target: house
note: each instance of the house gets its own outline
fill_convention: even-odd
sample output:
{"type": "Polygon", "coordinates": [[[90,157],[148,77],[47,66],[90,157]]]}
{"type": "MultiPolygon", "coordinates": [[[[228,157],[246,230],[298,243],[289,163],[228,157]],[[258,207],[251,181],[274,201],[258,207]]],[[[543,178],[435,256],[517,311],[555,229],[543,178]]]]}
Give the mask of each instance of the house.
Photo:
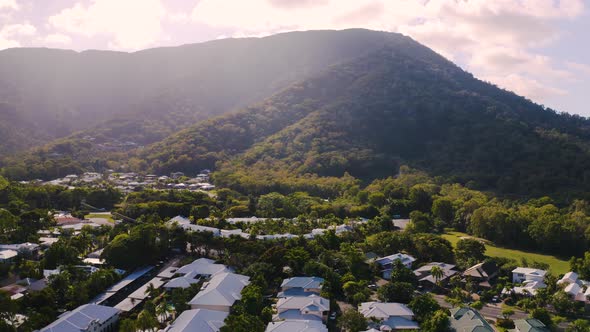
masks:
{"type": "Polygon", "coordinates": [[[531,319],[524,319],[514,320],[515,328],[508,331],[510,332],[548,332],[550,331],[540,320],[529,318],[531,319]]]}
{"type": "Polygon", "coordinates": [[[480,287],[488,288],[492,286],[490,283],[496,278],[499,272],[499,268],[497,266],[494,262],[489,261],[477,264],[465,270],[462,276],[467,279],[470,279],[478,283],[480,287]]]}
{"type": "Polygon", "coordinates": [[[18,252],[14,250],[8,249],[4,250],[0,250],[0,263],[9,263],[13,262],[16,257],[18,256],[18,252]]]}
{"type": "Polygon", "coordinates": [[[377,322],[373,327],[382,331],[387,330],[397,331],[404,330],[419,330],[419,325],[414,319],[414,313],[406,305],[398,303],[366,302],[365,303],[361,303],[358,310],[366,318],[377,322]]]}
{"type": "Polygon", "coordinates": [[[193,309],[191,310],[186,310],[179,315],[170,326],[163,330],[165,332],[190,332],[194,331],[205,332],[218,332],[223,325],[225,320],[230,313],[227,312],[203,309],[193,309]]]}
{"type": "Polygon", "coordinates": [[[329,300],[317,295],[312,295],[308,296],[292,296],[279,299],[275,306],[277,313],[273,320],[309,320],[326,321],[330,310],[330,304],[329,300]]]}
{"type": "Polygon", "coordinates": [[[215,264],[215,261],[210,259],[204,258],[200,258],[187,265],[181,267],[175,271],[175,274],[178,274],[186,276],[190,274],[190,277],[194,279],[201,277],[202,278],[208,278],[216,274],[220,273],[229,272],[233,272],[222,264],[215,264]]]}
{"type": "Polygon", "coordinates": [[[283,321],[271,322],[267,325],[265,332],[328,332],[327,328],[321,321],[311,320],[281,320],[283,321]]]}
{"type": "Polygon", "coordinates": [[[518,267],[512,271],[512,283],[522,283],[525,281],[532,281],[543,282],[547,271],[538,269],[518,267]]]}
{"type": "Polygon", "coordinates": [[[382,272],[382,277],[385,279],[390,279],[392,270],[395,262],[399,261],[407,268],[411,268],[412,264],[417,260],[415,258],[409,255],[401,253],[390,255],[385,257],[377,258],[374,263],[378,264],[381,268],[382,272]]]}
{"type": "Polygon", "coordinates": [[[433,262],[422,266],[419,268],[414,270],[414,274],[417,278],[420,285],[427,288],[431,288],[438,283],[445,283],[454,275],[458,273],[455,269],[455,265],[437,262],[433,262]],[[442,270],[443,274],[439,279],[433,276],[431,272],[433,267],[438,267],[442,270]]]}
{"type": "Polygon", "coordinates": [[[577,301],[584,302],[590,302],[590,282],[580,279],[577,273],[573,272],[568,272],[559,280],[557,282],[558,285],[565,285],[564,290],[572,299],[577,301]]]}
{"type": "Polygon", "coordinates": [[[119,310],[111,307],[93,304],[85,304],[73,310],[60,315],[57,320],[45,327],[39,330],[39,332],[107,332],[116,331],[116,326],[119,316],[119,310]]]}
{"type": "Polygon", "coordinates": [[[463,308],[454,308],[450,310],[451,314],[450,319],[450,330],[457,332],[486,332],[484,331],[494,332],[494,330],[487,321],[483,318],[479,312],[471,308],[465,307],[463,308]]]}
{"type": "Polygon", "coordinates": [[[522,286],[517,286],[510,289],[503,289],[502,294],[509,294],[513,293],[518,295],[531,296],[536,295],[538,289],[542,289],[548,287],[545,283],[541,281],[525,280],[522,284],[522,286]]]}
{"type": "Polygon", "coordinates": [[[168,291],[170,291],[175,288],[184,288],[182,289],[188,288],[195,284],[199,283],[200,281],[199,279],[195,279],[193,273],[192,273],[187,274],[187,275],[171,279],[166,283],[162,286],[168,291]]]}
{"type": "Polygon", "coordinates": [[[40,247],[38,244],[27,242],[23,243],[17,244],[0,244],[0,250],[12,250],[16,251],[20,254],[30,255],[34,256],[38,254],[40,247]]]}
{"type": "Polygon", "coordinates": [[[249,284],[249,277],[237,274],[224,272],[224,273],[215,274],[209,282],[204,283],[202,289],[189,303],[192,309],[207,309],[228,312],[233,304],[237,301],[241,299],[241,292],[243,288],[249,284]]]}
{"type": "Polygon", "coordinates": [[[319,295],[321,291],[322,286],[324,282],[324,278],[314,277],[295,277],[283,280],[281,287],[281,291],[276,297],[303,296],[308,296],[314,294],[319,295]]]}

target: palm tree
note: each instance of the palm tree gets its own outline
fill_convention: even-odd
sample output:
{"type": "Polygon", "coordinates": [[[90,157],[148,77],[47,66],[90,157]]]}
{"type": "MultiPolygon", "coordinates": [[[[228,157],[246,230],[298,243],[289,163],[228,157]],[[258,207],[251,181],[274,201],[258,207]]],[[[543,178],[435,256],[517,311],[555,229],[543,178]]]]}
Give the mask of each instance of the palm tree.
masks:
{"type": "Polygon", "coordinates": [[[138,316],[136,321],[136,325],[140,330],[145,331],[154,331],[157,326],[158,328],[158,321],[153,317],[151,313],[146,310],[142,310],[138,316]]]}
{"type": "Polygon", "coordinates": [[[160,294],[160,290],[155,287],[151,282],[146,289],[145,294],[148,294],[151,298],[155,298],[160,294]]]}
{"type": "Polygon", "coordinates": [[[437,265],[433,266],[432,267],[430,271],[431,275],[434,277],[436,285],[439,286],[440,286],[440,282],[444,276],[444,272],[442,268],[439,266],[435,266],[437,265]]]}

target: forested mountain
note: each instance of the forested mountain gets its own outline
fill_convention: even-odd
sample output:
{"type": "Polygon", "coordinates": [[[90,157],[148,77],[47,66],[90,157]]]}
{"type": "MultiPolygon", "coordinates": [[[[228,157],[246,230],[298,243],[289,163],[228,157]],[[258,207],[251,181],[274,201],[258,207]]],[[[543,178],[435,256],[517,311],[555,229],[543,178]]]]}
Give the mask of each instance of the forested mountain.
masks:
{"type": "MultiPolygon", "coordinates": [[[[431,50],[402,35],[360,30],[337,32],[309,32],[280,35],[278,41],[293,38],[315,40],[325,48],[326,59],[343,59],[326,50],[333,46],[335,54],[342,51],[333,45],[369,45],[338,64],[317,69],[308,79],[302,79],[263,101],[229,114],[204,121],[178,132],[159,142],[130,152],[98,155],[80,147],[93,144],[80,138],[60,142],[10,164],[4,171],[7,175],[43,176],[60,174],[77,169],[96,169],[125,166],[129,169],[161,173],[180,170],[190,174],[204,168],[215,168],[217,183],[245,191],[258,193],[301,190],[330,193],[356,179],[369,180],[398,174],[399,166],[405,164],[474,188],[495,190],[504,193],[538,196],[548,194],[584,194],[590,182],[590,121],[581,117],[561,114],[477,79],[431,50]],[[47,154],[57,152],[65,159],[47,159],[47,154]],[[339,40],[326,47],[326,40],[339,40]]],[[[267,51],[271,53],[267,59],[286,64],[308,53],[291,54],[290,59],[276,59],[276,51],[285,49],[285,44],[269,42],[267,51]]],[[[210,102],[229,103],[212,94],[210,102]]],[[[245,99],[228,102],[233,106],[245,103],[245,99]]],[[[276,73],[287,67],[276,64],[276,73]]]]}
{"type": "Polygon", "coordinates": [[[385,33],[375,33],[364,30],[350,30],[345,33],[319,31],[312,34],[296,32],[261,38],[227,39],[175,47],[159,48],[131,53],[100,51],[77,52],[64,50],[20,48],[0,51],[0,102],[16,112],[22,121],[1,121],[14,129],[15,133],[3,131],[9,140],[0,141],[0,151],[15,152],[38,143],[35,137],[60,138],[81,130],[73,139],[92,138],[94,142],[119,147],[124,143],[147,144],[161,139],[175,131],[201,120],[263,99],[294,82],[316,73],[329,65],[347,61],[381,45],[383,40],[391,37],[385,33]],[[33,130],[39,135],[19,137],[19,145],[3,144],[13,140],[23,131],[33,130]]]}

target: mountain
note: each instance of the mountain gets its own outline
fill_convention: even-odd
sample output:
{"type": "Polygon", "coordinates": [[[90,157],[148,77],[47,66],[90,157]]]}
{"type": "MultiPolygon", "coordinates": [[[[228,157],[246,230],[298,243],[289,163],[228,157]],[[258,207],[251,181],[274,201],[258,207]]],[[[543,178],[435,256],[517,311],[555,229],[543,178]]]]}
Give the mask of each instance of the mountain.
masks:
{"type": "Polygon", "coordinates": [[[258,105],[245,110],[201,123],[141,151],[140,156],[154,171],[167,172],[173,170],[193,171],[207,167],[216,167],[217,183],[241,190],[255,192],[309,190],[316,179],[338,179],[347,174],[365,180],[397,175],[400,165],[406,165],[474,187],[506,193],[530,196],[570,194],[583,195],[590,182],[590,121],[582,117],[559,113],[477,79],[429,49],[410,40],[390,44],[289,88],[258,105]]]}
{"type": "Polygon", "coordinates": [[[73,140],[88,138],[91,144],[120,150],[157,141],[174,132],[198,121],[233,110],[263,99],[297,81],[314,74],[330,65],[347,61],[381,45],[388,35],[361,30],[350,30],[343,34],[327,31],[319,31],[313,34],[291,33],[261,38],[228,39],[181,46],[151,49],[132,53],[101,51],[76,52],[67,50],[24,48],[8,49],[0,52],[0,102],[17,112],[22,121],[4,122],[12,127],[16,134],[4,132],[10,140],[0,142],[0,151],[15,152],[52,139],[67,137],[74,133],[73,140]],[[15,140],[19,132],[34,131],[39,134],[18,138],[21,144],[12,146],[2,143],[15,140]]]}
{"type": "MultiPolygon", "coordinates": [[[[402,165],[423,170],[445,181],[459,182],[475,188],[525,196],[560,195],[585,196],[590,180],[590,121],[582,117],[558,113],[474,77],[438,54],[407,37],[398,34],[356,30],[334,32],[303,32],[295,34],[302,39],[313,38],[318,34],[349,41],[370,36],[379,42],[346,60],[321,68],[263,100],[236,111],[202,121],[155,143],[123,153],[79,158],[77,146],[64,148],[65,155],[73,151],[73,163],[80,169],[98,169],[125,160],[127,169],[164,173],[178,170],[192,175],[205,167],[214,169],[216,183],[247,192],[264,193],[272,191],[290,192],[300,190],[331,196],[344,186],[398,174],[402,165]]],[[[48,162],[56,167],[64,165],[63,161],[45,160],[37,155],[37,159],[24,159],[27,174],[43,174],[48,162]]],[[[45,154],[56,150],[44,149],[45,154]]]]}

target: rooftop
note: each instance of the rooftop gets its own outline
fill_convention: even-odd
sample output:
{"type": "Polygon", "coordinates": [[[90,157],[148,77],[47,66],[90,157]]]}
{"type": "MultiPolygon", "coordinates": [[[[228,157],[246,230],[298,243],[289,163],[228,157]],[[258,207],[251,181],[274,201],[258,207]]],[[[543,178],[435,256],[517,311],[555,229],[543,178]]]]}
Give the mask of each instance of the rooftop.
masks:
{"type": "Polygon", "coordinates": [[[324,324],[320,321],[312,320],[291,320],[287,319],[282,321],[274,322],[270,322],[267,326],[265,332],[327,332],[328,330],[324,324]]]}
{"type": "Polygon", "coordinates": [[[399,303],[393,303],[371,302],[365,302],[360,304],[359,308],[359,312],[368,318],[372,317],[380,319],[387,319],[393,316],[402,317],[414,316],[413,311],[403,304],[399,303]]]}
{"type": "Polygon", "coordinates": [[[171,325],[163,331],[170,332],[187,332],[191,331],[208,332],[218,332],[223,325],[225,320],[229,313],[221,311],[202,309],[195,309],[191,310],[187,310],[181,313],[171,325]]]}
{"type": "Polygon", "coordinates": [[[249,277],[237,274],[224,272],[219,274],[214,275],[210,281],[204,284],[202,290],[188,303],[192,305],[214,305],[231,306],[237,300],[241,299],[241,292],[244,287],[249,284],[249,277]]]}
{"type": "Polygon", "coordinates": [[[55,321],[46,327],[39,330],[41,332],[79,332],[88,328],[92,321],[96,321],[100,324],[106,323],[106,321],[119,313],[117,309],[110,307],[93,304],[85,304],[71,311],[64,313],[55,321]]]}

